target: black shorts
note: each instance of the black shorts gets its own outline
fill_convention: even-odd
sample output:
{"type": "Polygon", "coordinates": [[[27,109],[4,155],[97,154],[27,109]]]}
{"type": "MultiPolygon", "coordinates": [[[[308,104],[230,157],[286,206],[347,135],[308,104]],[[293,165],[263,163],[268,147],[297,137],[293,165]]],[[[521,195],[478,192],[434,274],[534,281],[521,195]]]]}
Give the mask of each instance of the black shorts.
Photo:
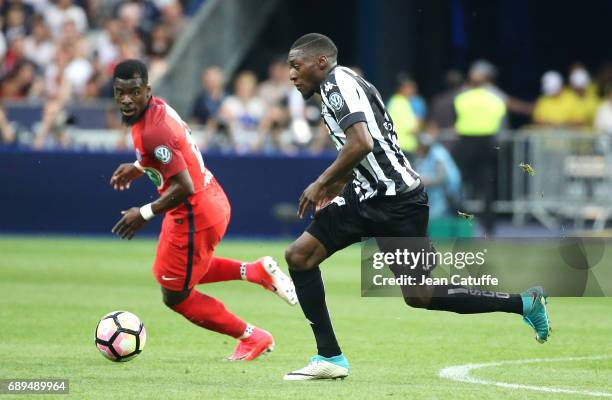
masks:
{"type": "MultiPolygon", "coordinates": [[[[326,249],[328,256],[354,243],[360,242],[363,237],[402,237],[427,238],[429,211],[427,195],[422,185],[407,193],[393,196],[380,196],[359,202],[357,195],[352,185],[347,185],[341,195],[314,216],[314,220],[306,230],[321,242],[326,249]]],[[[378,243],[384,248],[389,246],[378,243]]]]}

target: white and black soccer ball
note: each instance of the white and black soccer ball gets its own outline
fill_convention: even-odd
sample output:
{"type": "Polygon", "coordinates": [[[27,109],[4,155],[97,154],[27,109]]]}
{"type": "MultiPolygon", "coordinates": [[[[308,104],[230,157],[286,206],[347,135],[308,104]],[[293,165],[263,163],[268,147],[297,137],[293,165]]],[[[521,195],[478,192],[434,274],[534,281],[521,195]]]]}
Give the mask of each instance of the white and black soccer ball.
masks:
{"type": "Polygon", "coordinates": [[[96,327],[95,334],[95,342],[96,346],[102,355],[111,361],[120,362],[128,361],[134,358],[143,351],[146,341],[146,331],[143,324],[137,316],[127,311],[114,311],[105,315],[99,322],[96,327]]]}

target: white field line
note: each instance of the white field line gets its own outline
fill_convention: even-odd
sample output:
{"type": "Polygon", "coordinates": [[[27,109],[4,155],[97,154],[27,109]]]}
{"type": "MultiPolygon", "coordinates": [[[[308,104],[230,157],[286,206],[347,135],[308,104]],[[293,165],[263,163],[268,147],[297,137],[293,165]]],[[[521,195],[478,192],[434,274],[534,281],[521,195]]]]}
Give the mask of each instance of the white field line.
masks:
{"type": "Polygon", "coordinates": [[[612,397],[612,393],[599,391],[567,389],[543,386],[526,385],[486,380],[470,376],[470,371],[490,367],[495,367],[505,365],[518,365],[538,363],[549,363],[569,361],[601,360],[612,358],[612,355],[605,355],[601,356],[568,357],[562,358],[542,358],[519,360],[502,361],[477,364],[469,364],[446,367],[439,371],[440,377],[456,381],[470,383],[494,386],[513,389],[520,389],[551,393],[576,394],[599,397],[612,397]]]}

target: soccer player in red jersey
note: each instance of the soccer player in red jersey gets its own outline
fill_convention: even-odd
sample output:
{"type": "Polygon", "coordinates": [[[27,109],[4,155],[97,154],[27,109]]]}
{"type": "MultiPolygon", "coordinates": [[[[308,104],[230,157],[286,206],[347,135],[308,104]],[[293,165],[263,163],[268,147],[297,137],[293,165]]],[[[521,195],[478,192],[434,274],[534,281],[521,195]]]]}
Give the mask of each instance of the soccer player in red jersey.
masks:
{"type": "Polygon", "coordinates": [[[298,303],[293,282],[284,274],[273,259],[267,256],[250,263],[213,256],[214,249],[225,233],[230,217],[230,205],[223,190],[210,171],[205,167],[202,156],[192,138],[189,129],[176,112],[162,100],[151,95],[147,67],[139,60],[126,60],[116,66],[113,77],[114,98],[120,108],[123,122],[132,128],[132,135],[137,161],[132,164],[121,164],[112,175],[110,182],[115,190],[129,189],[132,180],[146,174],[156,186],[160,195],[158,199],[141,207],[134,207],[122,212],[123,216],[111,231],[121,237],[130,239],[147,221],[160,214],[165,213],[153,268],[153,272],[162,289],[164,303],[173,310],[201,327],[237,338],[239,342],[229,359],[249,361],[274,348],[274,341],[271,334],[244,321],[226,309],[222,302],[195,290],[194,285],[231,280],[248,280],[274,292],[291,305],[298,303]]]}

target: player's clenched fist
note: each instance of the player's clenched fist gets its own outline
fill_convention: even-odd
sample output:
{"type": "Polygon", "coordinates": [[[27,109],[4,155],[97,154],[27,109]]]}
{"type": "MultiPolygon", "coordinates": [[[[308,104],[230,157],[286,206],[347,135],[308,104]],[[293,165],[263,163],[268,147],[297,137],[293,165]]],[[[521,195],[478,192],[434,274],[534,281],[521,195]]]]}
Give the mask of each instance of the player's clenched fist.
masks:
{"type": "Polygon", "coordinates": [[[125,163],[120,165],[115,171],[112,176],[110,182],[111,186],[116,190],[124,190],[129,189],[132,180],[141,176],[142,172],[133,164],[129,163],[125,163]]]}

